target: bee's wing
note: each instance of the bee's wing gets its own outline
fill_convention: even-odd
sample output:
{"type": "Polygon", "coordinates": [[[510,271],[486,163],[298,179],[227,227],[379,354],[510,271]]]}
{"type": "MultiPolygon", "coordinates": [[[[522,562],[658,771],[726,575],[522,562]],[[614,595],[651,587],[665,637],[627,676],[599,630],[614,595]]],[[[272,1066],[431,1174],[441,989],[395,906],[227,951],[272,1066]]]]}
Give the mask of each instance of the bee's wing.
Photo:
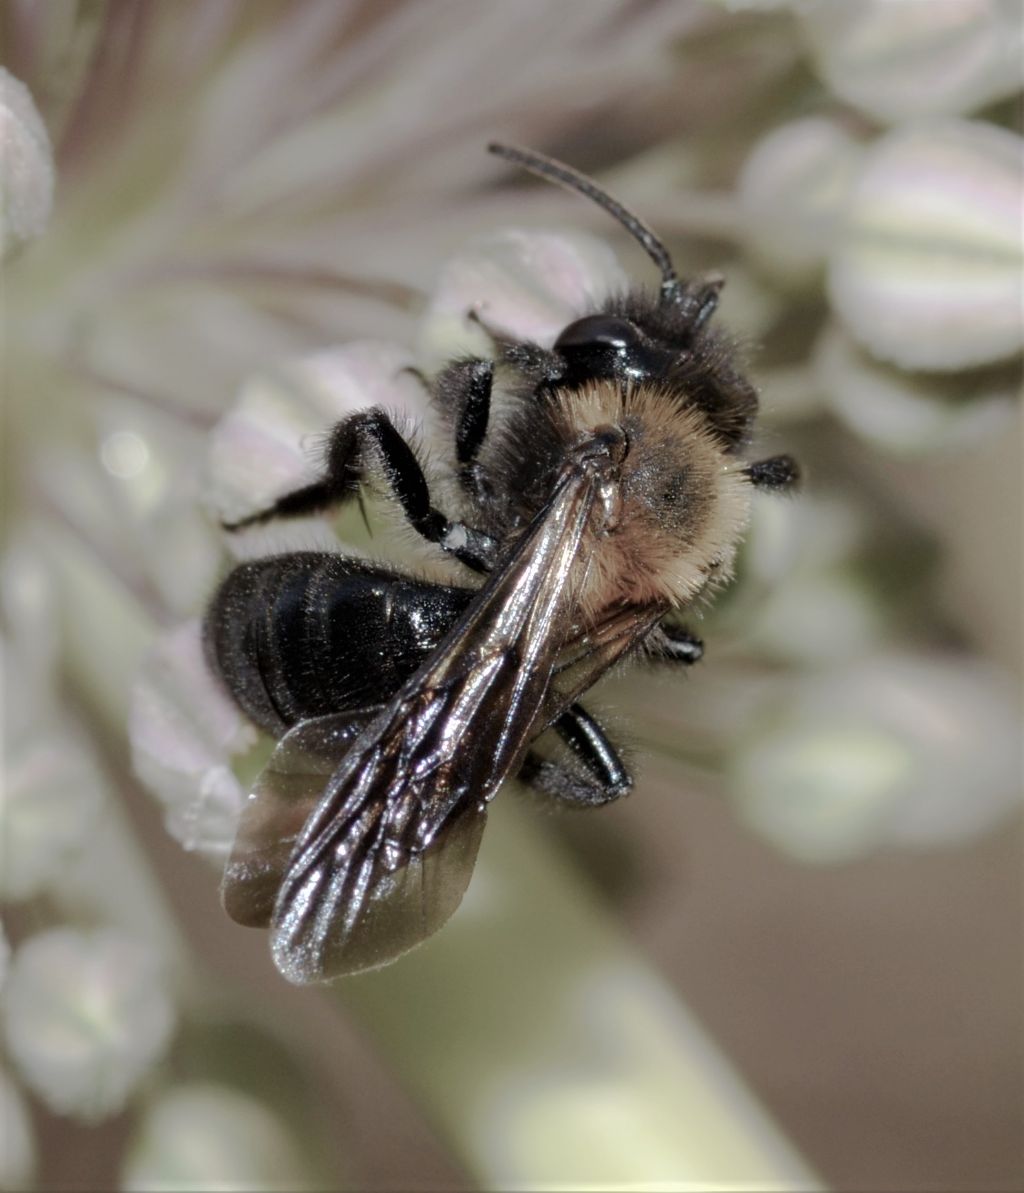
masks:
{"type": "Polygon", "coordinates": [[[272,950],[278,968],[290,980],[300,983],[325,979],[385,964],[435,932],[456,909],[469,882],[486,816],[486,804],[543,724],[545,697],[574,602],[570,573],[594,498],[595,476],[580,468],[566,474],[553,496],[430,658],[355,739],[324,788],[322,797],[299,836],[278,892],[272,922],[272,950]]]}
{"type": "Polygon", "coordinates": [[[379,706],[362,711],[333,714],[304,721],[293,727],[276,746],[244,806],[231,853],[222,877],[221,894],[223,906],[232,919],[245,926],[269,927],[275,900],[300,833],[321,799],[324,789],[345,753],[371,717],[379,711],[379,706]]]}
{"type": "Polygon", "coordinates": [[[628,605],[615,610],[586,632],[569,638],[565,643],[557,661],[545,703],[544,722],[549,725],[578,698],[647,636],[667,610],[661,605],[628,605]]]}

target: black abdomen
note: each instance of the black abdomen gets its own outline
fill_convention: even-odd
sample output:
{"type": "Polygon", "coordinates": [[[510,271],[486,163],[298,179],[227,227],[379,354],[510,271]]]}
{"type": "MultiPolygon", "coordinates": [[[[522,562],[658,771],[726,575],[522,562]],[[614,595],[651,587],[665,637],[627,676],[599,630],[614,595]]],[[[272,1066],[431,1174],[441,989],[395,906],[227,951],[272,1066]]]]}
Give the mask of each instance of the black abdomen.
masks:
{"type": "Polygon", "coordinates": [[[473,596],[473,590],[422,582],[364,561],[326,553],[306,552],[269,557],[244,563],[229,574],[213,598],[204,623],[204,646],[208,661],[248,717],[277,737],[300,720],[377,704],[389,698],[437,645],[473,596]]]}

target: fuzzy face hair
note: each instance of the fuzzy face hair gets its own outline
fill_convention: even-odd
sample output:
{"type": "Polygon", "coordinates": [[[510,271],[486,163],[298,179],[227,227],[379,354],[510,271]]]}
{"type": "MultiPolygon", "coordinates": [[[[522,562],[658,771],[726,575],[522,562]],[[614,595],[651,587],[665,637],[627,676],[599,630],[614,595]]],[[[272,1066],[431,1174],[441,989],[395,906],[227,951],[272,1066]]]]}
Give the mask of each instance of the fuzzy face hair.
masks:
{"type": "Polygon", "coordinates": [[[730,577],[738,541],[748,523],[750,486],[743,470],[745,461],[728,452],[700,409],[682,404],[660,385],[644,383],[626,388],[611,382],[596,382],[572,392],[554,392],[545,412],[553,430],[566,448],[603,426],[621,427],[627,442],[609,517],[595,519],[580,549],[581,599],[586,615],[595,619],[603,610],[623,603],[685,605],[693,601],[711,581],[724,581],[730,577]]]}

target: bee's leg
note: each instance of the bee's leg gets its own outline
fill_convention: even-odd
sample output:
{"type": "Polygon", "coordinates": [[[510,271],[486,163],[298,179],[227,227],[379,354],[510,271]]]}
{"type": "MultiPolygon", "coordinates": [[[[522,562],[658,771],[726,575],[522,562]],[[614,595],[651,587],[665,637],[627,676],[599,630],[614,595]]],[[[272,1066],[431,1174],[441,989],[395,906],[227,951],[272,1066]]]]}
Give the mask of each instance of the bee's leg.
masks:
{"type": "Polygon", "coordinates": [[[704,645],[702,640],[684,627],[661,621],[651,632],[646,639],[644,645],[646,655],[651,661],[673,663],[689,666],[700,661],[704,653],[704,645]]]}
{"type": "Polygon", "coordinates": [[[353,497],[366,477],[368,457],[377,464],[411,526],[427,540],[437,544],[474,570],[484,572],[492,566],[497,553],[497,543],[491,537],[460,522],[452,522],[432,505],[425,475],[413,451],[383,410],[376,408],[354,414],[336,424],[331,433],[327,452],[325,473],[319,480],[283,496],[270,507],[233,523],[225,523],[225,529],[235,530],[279,517],[298,516],[322,512],[353,497]]]}
{"type": "Polygon", "coordinates": [[[460,484],[474,499],[485,499],[489,493],[489,485],[477,458],[488,429],[494,372],[494,363],[490,360],[471,358],[456,362],[443,370],[436,379],[434,389],[436,398],[443,407],[454,412],[456,459],[460,484]]]}
{"type": "Polygon", "coordinates": [[[526,341],[520,342],[505,341],[502,345],[502,358],[535,386],[535,388],[544,389],[557,385],[565,371],[565,362],[559,354],[526,341]]]}
{"type": "Polygon", "coordinates": [[[580,704],[573,704],[553,723],[552,728],[572,752],[579,766],[565,766],[541,757],[532,751],[528,754],[519,773],[519,779],[544,794],[573,805],[591,807],[614,801],[630,791],[634,782],[615,749],[596,720],[580,704]]]}
{"type": "Polygon", "coordinates": [[[750,463],[743,471],[751,484],[758,488],[769,490],[785,491],[796,486],[800,478],[799,466],[793,457],[788,455],[781,455],[750,463]]]}
{"type": "Polygon", "coordinates": [[[565,363],[560,354],[531,342],[513,340],[488,323],[478,310],[470,310],[465,317],[481,327],[494,342],[499,350],[502,361],[515,369],[536,388],[555,385],[564,373],[565,363]]]}

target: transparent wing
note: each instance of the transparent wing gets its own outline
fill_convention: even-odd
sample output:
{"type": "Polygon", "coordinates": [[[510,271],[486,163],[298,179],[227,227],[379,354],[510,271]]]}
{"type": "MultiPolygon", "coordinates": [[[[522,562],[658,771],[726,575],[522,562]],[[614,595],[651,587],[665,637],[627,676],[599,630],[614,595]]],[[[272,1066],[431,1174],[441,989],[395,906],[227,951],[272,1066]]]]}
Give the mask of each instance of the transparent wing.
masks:
{"type": "Polygon", "coordinates": [[[245,926],[269,927],[275,900],[300,833],[322,797],[325,789],[340,760],[379,707],[362,712],[334,714],[302,722],[289,731],[276,746],[245,805],[221,885],[222,904],[232,919],[245,926]]]}
{"type": "Polygon", "coordinates": [[[277,966],[289,980],[303,984],[386,964],[434,932],[453,914],[469,882],[490,799],[545,722],[547,694],[555,663],[573,613],[572,565],[593,504],[597,472],[581,467],[566,472],[554,495],[427,662],[353,740],[300,833],[278,889],[272,920],[272,949],[277,966]]]}

